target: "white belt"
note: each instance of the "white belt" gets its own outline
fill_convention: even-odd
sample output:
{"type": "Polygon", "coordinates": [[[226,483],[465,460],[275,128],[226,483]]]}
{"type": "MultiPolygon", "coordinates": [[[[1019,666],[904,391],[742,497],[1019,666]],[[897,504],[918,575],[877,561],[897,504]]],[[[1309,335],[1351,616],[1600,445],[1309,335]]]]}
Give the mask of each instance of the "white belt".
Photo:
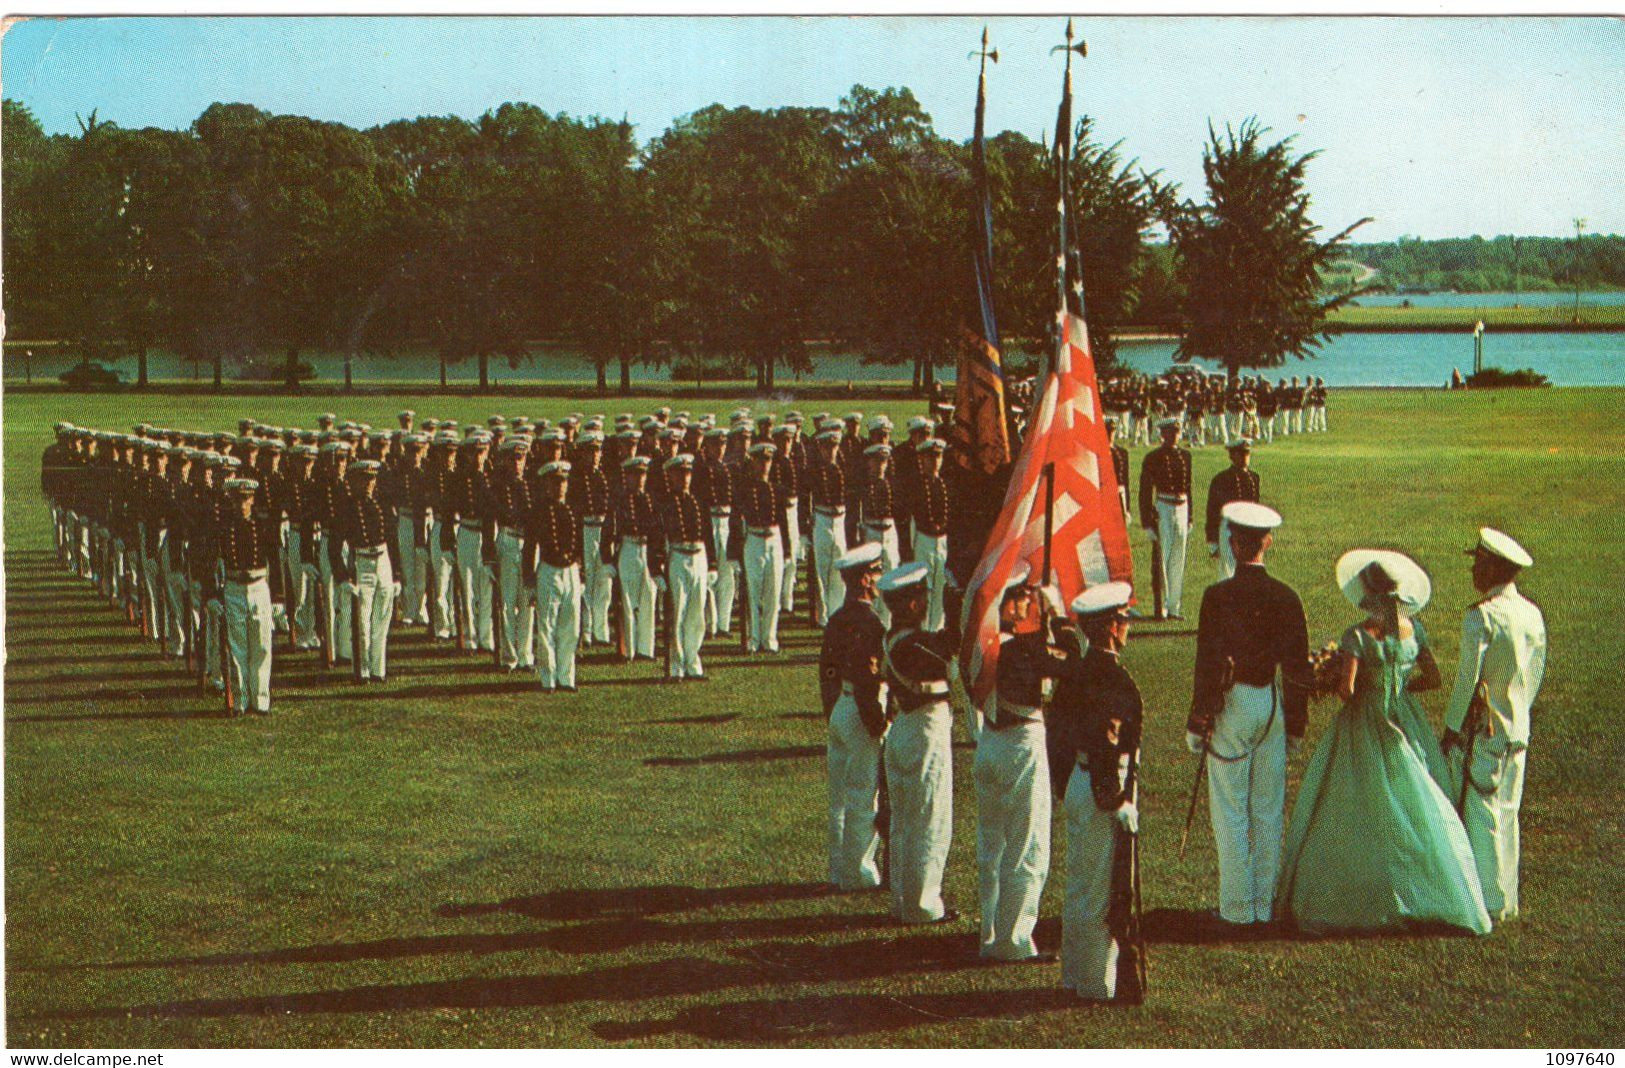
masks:
{"type": "Polygon", "coordinates": [[[894,525],[891,519],[876,521],[868,521],[863,524],[865,528],[883,531],[892,529],[894,525]]]}
{"type": "Polygon", "coordinates": [[[846,511],[845,507],[832,507],[815,505],[814,510],[816,514],[832,518],[838,518],[844,516],[846,511]]]}
{"type": "Polygon", "coordinates": [[[589,515],[583,517],[582,521],[584,526],[599,527],[603,526],[607,519],[603,516],[593,516],[589,515]]]}
{"type": "Polygon", "coordinates": [[[1182,504],[1187,503],[1188,498],[1183,495],[1172,495],[1157,493],[1156,499],[1162,502],[1174,504],[1182,504]]]}
{"type": "Polygon", "coordinates": [[[693,555],[704,551],[704,545],[700,542],[675,542],[670,544],[670,547],[673,551],[693,555]]]}
{"type": "Polygon", "coordinates": [[[499,537],[512,538],[516,540],[521,540],[521,536],[519,532],[512,527],[505,527],[499,532],[499,537]]]}
{"type": "Polygon", "coordinates": [[[766,539],[776,535],[779,529],[777,525],[773,525],[765,528],[747,528],[747,533],[752,536],[766,539]]]}
{"type": "Polygon", "coordinates": [[[727,517],[731,515],[731,508],[728,506],[714,506],[709,509],[709,514],[713,517],[727,517]]]}
{"type": "Polygon", "coordinates": [[[630,543],[636,545],[646,545],[648,541],[647,537],[635,535],[623,535],[621,539],[623,543],[630,543]]]}

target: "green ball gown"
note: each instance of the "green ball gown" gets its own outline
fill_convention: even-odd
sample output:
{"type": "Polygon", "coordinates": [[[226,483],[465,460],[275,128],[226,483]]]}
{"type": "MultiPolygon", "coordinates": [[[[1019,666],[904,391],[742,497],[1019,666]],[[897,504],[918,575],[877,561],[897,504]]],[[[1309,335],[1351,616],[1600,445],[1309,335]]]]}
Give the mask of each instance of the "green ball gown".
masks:
{"type": "Polygon", "coordinates": [[[1419,622],[1411,636],[1376,639],[1362,626],[1351,627],[1342,638],[1341,651],[1360,660],[1355,694],[1336,715],[1320,741],[1306,769],[1291,817],[1277,905],[1309,934],[1382,930],[1441,924],[1484,935],[1492,929],[1466,832],[1442,784],[1447,782],[1444,759],[1420,703],[1405,687],[1427,638],[1419,622]]]}

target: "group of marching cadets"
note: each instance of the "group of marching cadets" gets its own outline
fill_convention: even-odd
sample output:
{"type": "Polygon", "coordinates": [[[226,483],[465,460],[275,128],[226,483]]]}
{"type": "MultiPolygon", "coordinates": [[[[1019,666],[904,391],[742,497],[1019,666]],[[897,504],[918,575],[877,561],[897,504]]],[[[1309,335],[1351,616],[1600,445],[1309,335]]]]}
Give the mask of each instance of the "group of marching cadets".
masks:
{"type": "Polygon", "coordinates": [[[1229,376],[1191,371],[1154,376],[1126,374],[1103,380],[1100,387],[1103,410],[1119,419],[1117,435],[1132,444],[1149,445],[1154,439],[1154,428],[1162,419],[1175,418],[1185,438],[1195,445],[1228,444],[1242,436],[1269,443],[1278,436],[1326,431],[1327,386],[1320,377],[1281,379],[1273,385],[1262,375],[1229,376]]]}
{"type": "Polygon", "coordinates": [[[777,653],[780,618],[794,609],[798,574],[805,566],[810,620],[822,626],[840,606],[845,591],[835,564],[849,546],[873,542],[888,563],[917,558],[927,566],[929,629],[943,627],[948,498],[933,421],[918,416],[895,447],[888,417],[815,415],[810,443],[802,415],[733,411],[725,424],[663,407],[642,417],[490,418],[483,427],[398,413],[399,427],[384,430],[323,413],[313,429],[274,427],[244,418],[237,434],[168,430],[143,424],[127,435],[60,426],[43,463],[43,486],[54,510],[57,551],[175,656],[182,657],[238,711],[269,711],[273,635],[287,635],[287,652],[318,650],[326,668],[348,664],[357,683],[386,681],[391,627],[422,627],[432,640],[490,654],[498,667],[535,672],[542,691],[575,689],[579,648],[612,646],[629,662],[667,652],[663,672],[673,680],[707,678],[701,654],[707,637],[738,635],[746,652],[777,653]]]}
{"type": "MultiPolygon", "coordinates": [[[[1063,985],[1087,1000],[1138,999],[1144,991],[1144,957],[1137,931],[1138,857],[1137,787],[1141,721],[1140,691],[1116,659],[1127,640],[1131,587],[1121,582],[1090,588],[1066,609],[1053,589],[1037,587],[1023,564],[1010,578],[1000,608],[1002,639],[995,698],[986,719],[974,725],[981,958],[993,961],[1055,960],[1035,947],[1033,935],[1049,864],[1051,793],[1064,809],[1069,845],[1061,959],[1063,985]]],[[[837,565],[846,587],[844,602],[826,626],[820,661],[820,692],[828,718],[828,880],[841,891],[889,888],[893,918],[905,924],[945,923],[958,919],[941,892],[952,833],[952,706],[970,706],[960,685],[956,628],[929,629],[931,562],[921,559],[886,569],[878,541],[845,551],[837,565]]]]}

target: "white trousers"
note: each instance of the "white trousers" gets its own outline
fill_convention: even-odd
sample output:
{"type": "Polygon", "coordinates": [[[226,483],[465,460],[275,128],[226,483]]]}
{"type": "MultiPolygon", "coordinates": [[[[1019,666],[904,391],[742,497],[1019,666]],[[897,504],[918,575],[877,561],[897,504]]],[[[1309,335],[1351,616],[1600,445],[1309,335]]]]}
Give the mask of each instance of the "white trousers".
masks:
{"type": "Polygon", "coordinates": [[[1002,960],[1020,960],[1038,954],[1033,935],[1049,864],[1051,821],[1050,777],[1042,722],[980,732],[973,763],[978,805],[977,845],[981,920],[980,955],[1002,960]]]}
{"type": "Polygon", "coordinates": [[[532,609],[533,588],[523,582],[521,562],[523,539],[517,531],[503,527],[498,537],[497,547],[498,581],[501,590],[503,617],[503,662],[509,669],[533,667],[535,631],[532,609]]]}
{"type": "Polygon", "coordinates": [[[482,560],[483,536],[481,530],[460,528],[457,533],[456,574],[462,605],[464,633],[471,646],[488,651],[494,649],[492,611],[492,581],[482,560]]]}
{"type": "Polygon", "coordinates": [[[1063,987],[1076,992],[1080,998],[1106,1000],[1115,996],[1119,948],[1107,925],[1116,841],[1114,814],[1099,809],[1092,794],[1090,773],[1076,766],[1071,773],[1064,799],[1067,841],[1066,879],[1062,921],[1061,971],[1063,987]]]}
{"type": "Polygon", "coordinates": [[[426,576],[428,568],[428,550],[417,548],[415,530],[422,521],[414,516],[402,514],[397,517],[397,540],[403,572],[400,578],[402,590],[402,623],[409,625],[423,623],[426,619],[426,576]]]}
{"type": "Polygon", "coordinates": [[[1301,434],[1305,432],[1304,427],[1304,409],[1300,407],[1292,411],[1293,421],[1293,429],[1295,433],[1301,434]]]}
{"type": "Polygon", "coordinates": [[[718,634],[732,629],[738,577],[738,563],[727,558],[730,520],[729,515],[713,515],[709,517],[713,535],[713,544],[718,554],[717,568],[708,582],[707,610],[712,634],[718,634]]]}
{"type": "Polygon", "coordinates": [[[1236,564],[1233,548],[1230,542],[1230,530],[1227,518],[1221,518],[1218,533],[1216,562],[1220,581],[1234,576],[1236,569],[1236,564]]]}
{"type": "Polygon", "coordinates": [[[785,515],[786,529],[789,535],[789,549],[783,553],[782,572],[780,586],[780,599],[782,612],[788,613],[793,611],[794,603],[794,588],[798,568],[803,559],[799,522],[799,500],[793,500],[788,503],[785,515]]]}
{"type": "Polygon", "coordinates": [[[394,578],[389,554],[385,552],[376,556],[357,555],[354,565],[355,610],[358,614],[361,647],[353,654],[362,658],[361,673],[363,678],[385,679],[387,675],[387,641],[393,616],[394,578]]]}
{"type": "Polygon", "coordinates": [[[318,535],[318,563],[324,598],[325,625],[329,632],[333,658],[337,660],[348,660],[352,654],[352,599],[347,588],[340,589],[334,581],[327,549],[328,536],[325,532],[318,535]]]}
{"type": "Polygon", "coordinates": [[[1189,529],[1189,503],[1175,504],[1159,498],[1155,502],[1158,521],[1158,542],[1152,563],[1162,574],[1165,600],[1164,607],[1169,614],[1182,614],[1182,597],[1189,529]]]}
{"type": "Polygon", "coordinates": [[[812,548],[814,563],[814,579],[819,584],[820,626],[826,625],[829,618],[844,603],[845,585],[835,563],[846,550],[845,513],[843,508],[840,514],[832,516],[815,510],[813,518],[812,548]]]}
{"type": "Polygon", "coordinates": [[[888,731],[883,751],[890,806],[890,874],[893,916],[904,923],[928,923],[941,919],[945,913],[942,884],[952,836],[952,799],[951,708],[946,699],[897,716],[888,731]]]}
{"type": "Polygon", "coordinates": [[[445,531],[442,520],[437,517],[432,520],[427,557],[427,579],[432,595],[434,633],[439,639],[454,638],[456,623],[454,619],[451,586],[455,571],[456,559],[455,540],[453,550],[442,550],[441,545],[445,531]]]}
{"type": "Polygon", "coordinates": [[[1237,684],[1229,690],[1213,731],[1211,747],[1216,755],[1207,757],[1211,824],[1216,841],[1220,878],[1220,916],[1231,923],[1269,922],[1272,912],[1281,859],[1285,801],[1286,748],[1284,722],[1276,688],[1237,684]]]}
{"type": "MultiPolygon", "coordinates": [[[[1519,916],[1520,828],[1519,817],[1527,760],[1527,749],[1498,753],[1484,752],[1481,738],[1473,756],[1472,787],[1467,790],[1464,820],[1489,915],[1498,923],[1519,916]]],[[[1452,798],[1459,797],[1464,752],[1455,749],[1451,754],[1452,798]]]]}
{"type": "Polygon", "coordinates": [[[163,572],[166,601],[166,611],[167,649],[172,656],[181,657],[185,654],[184,621],[184,611],[187,583],[185,575],[181,570],[170,566],[166,555],[163,572]]]}
{"type": "Polygon", "coordinates": [[[647,546],[624,538],[619,547],[617,569],[621,581],[622,601],[622,625],[627,634],[627,643],[631,659],[641,656],[653,659],[655,655],[655,629],[656,587],[648,569],[647,546]]]}
{"type": "Polygon", "coordinates": [[[318,647],[321,641],[315,629],[315,616],[312,578],[303,563],[303,535],[296,525],[290,525],[283,553],[286,564],[285,572],[288,576],[287,609],[296,645],[302,649],[318,647]]]}
{"type": "MultiPolygon", "coordinates": [[[[864,523],[861,529],[864,542],[878,542],[881,547],[880,567],[883,573],[896,568],[900,562],[900,555],[897,531],[895,522],[887,522],[883,524],[864,523]]],[[[885,629],[889,630],[891,623],[890,613],[882,598],[876,598],[873,608],[885,629]]]]}
{"type": "Polygon", "coordinates": [[[946,569],[947,541],[946,536],[931,536],[915,532],[913,536],[913,553],[915,562],[924,562],[929,568],[927,579],[928,600],[923,629],[930,632],[941,631],[945,625],[944,598],[946,583],[946,569]]]}
{"type": "Polygon", "coordinates": [[[705,615],[705,597],[708,581],[708,559],[704,550],[692,554],[672,548],[669,553],[667,572],[669,607],[672,613],[671,633],[674,644],[671,657],[671,677],[678,678],[702,676],[701,649],[706,634],[705,615]]]}
{"type": "Polygon", "coordinates": [[[607,645],[610,640],[609,616],[613,590],[613,566],[604,562],[601,555],[604,526],[600,523],[588,522],[583,525],[583,562],[582,566],[583,588],[582,630],[585,642],[607,645]]]}
{"type": "Polygon", "coordinates": [[[880,886],[880,874],[877,861],[880,839],[874,823],[878,811],[881,740],[871,736],[861,720],[855,699],[844,692],[834,705],[828,727],[827,754],[829,880],[842,890],[853,891],[880,886]]]}
{"type": "Polygon", "coordinates": [[[238,710],[268,712],[271,706],[270,694],[273,638],[272,607],[268,582],[262,578],[247,585],[230,581],[224,585],[225,622],[232,690],[238,710]]]}
{"type": "Polygon", "coordinates": [[[773,527],[766,536],[747,534],[744,549],[744,566],[748,592],[748,648],[750,652],[779,652],[778,631],[784,553],[778,530],[773,527]]]}
{"type": "Polygon", "coordinates": [[[536,668],[539,682],[545,691],[559,687],[574,688],[577,650],[580,634],[580,613],[582,585],[579,569],[575,564],[561,569],[542,561],[537,566],[535,589],[536,617],[536,668]]]}

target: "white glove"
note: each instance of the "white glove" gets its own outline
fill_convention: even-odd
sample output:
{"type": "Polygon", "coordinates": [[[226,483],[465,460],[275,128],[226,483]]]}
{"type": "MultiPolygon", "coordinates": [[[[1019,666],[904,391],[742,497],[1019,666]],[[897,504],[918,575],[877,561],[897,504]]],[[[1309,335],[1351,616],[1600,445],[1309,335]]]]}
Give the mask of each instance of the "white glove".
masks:
{"type": "Polygon", "coordinates": [[[1297,756],[1302,747],[1303,741],[1301,737],[1288,736],[1286,742],[1286,748],[1288,759],[1293,758],[1297,756]]]}
{"type": "Polygon", "coordinates": [[[665,576],[657,576],[653,581],[658,592],[665,593],[667,589],[667,582],[665,576]]]}
{"type": "Polygon", "coordinates": [[[1137,808],[1134,803],[1125,801],[1113,814],[1116,821],[1123,829],[1132,834],[1138,834],[1138,819],[1137,808]]]}
{"type": "Polygon", "coordinates": [[[403,596],[403,587],[401,582],[393,582],[393,596],[398,599],[403,596]]]}
{"type": "Polygon", "coordinates": [[[1185,737],[1185,743],[1188,749],[1192,754],[1199,755],[1205,753],[1205,740],[1202,735],[1187,730],[1185,737]]]}
{"type": "Polygon", "coordinates": [[[1219,551],[1218,544],[1209,542],[1207,546],[1210,558],[1217,558],[1219,551]]]}
{"type": "Polygon", "coordinates": [[[481,566],[485,581],[494,585],[496,584],[496,578],[494,569],[489,566],[481,566]]]}

